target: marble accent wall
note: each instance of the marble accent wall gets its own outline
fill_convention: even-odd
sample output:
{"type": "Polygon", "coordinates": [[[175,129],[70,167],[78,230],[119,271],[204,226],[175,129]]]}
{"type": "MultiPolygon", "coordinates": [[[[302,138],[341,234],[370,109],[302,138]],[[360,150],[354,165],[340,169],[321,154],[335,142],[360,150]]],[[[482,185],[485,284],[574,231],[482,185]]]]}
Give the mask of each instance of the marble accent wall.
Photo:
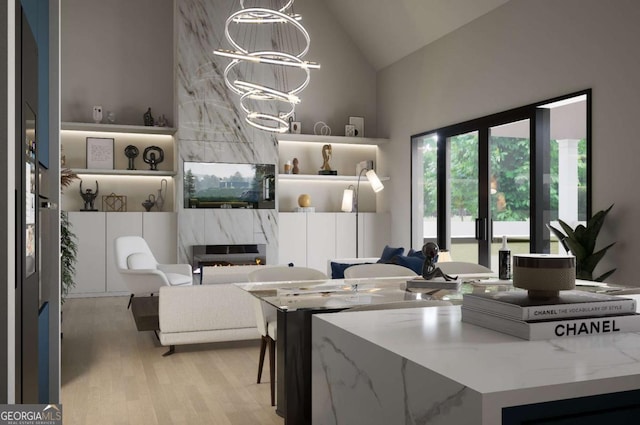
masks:
{"type": "Polygon", "coordinates": [[[191,245],[214,244],[233,244],[264,243],[267,247],[267,262],[273,264],[278,262],[278,219],[277,210],[259,210],[185,209],[182,200],[183,161],[255,163],[270,163],[278,165],[278,154],[277,141],[271,133],[256,130],[245,123],[239,104],[239,98],[224,86],[223,71],[230,60],[214,56],[213,51],[218,48],[230,48],[224,36],[225,21],[235,3],[227,0],[181,0],[176,2],[175,20],[176,36],[176,77],[178,108],[178,181],[176,195],[178,202],[178,259],[185,262],[191,257],[191,245]]]}

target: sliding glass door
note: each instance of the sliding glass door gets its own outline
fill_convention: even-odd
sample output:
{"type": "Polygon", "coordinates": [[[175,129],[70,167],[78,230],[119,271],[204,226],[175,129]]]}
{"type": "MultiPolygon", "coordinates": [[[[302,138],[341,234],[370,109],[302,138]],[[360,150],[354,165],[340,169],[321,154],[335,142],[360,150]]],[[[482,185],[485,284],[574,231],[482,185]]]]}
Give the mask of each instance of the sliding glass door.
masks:
{"type": "Polygon", "coordinates": [[[446,170],[447,174],[444,185],[446,195],[448,227],[450,231],[449,238],[440,238],[440,243],[449,249],[451,257],[459,261],[479,263],[479,256],[482,249],[482,226],[483,221],[479,213],[480,195],[479,189],[481,177],[479,173],[479,139],[478,130],[452,136],[445,139],[446,170]]]}
{"type": "Polygon", "coordinates": [[[497,259],[503,236],[506,236],[512,253],[530,253],[531,229],[530,225],[531,211],[531,142],[530,133],[531,119],[526,119],[495,126],[489,128],[489,150],[490,166],[489,181],[490,213],[492,228],[490,267],[497,272],[497,259]]]}
{"type": "Polygon", "coordinates": [[[482,264],[497,271],[497,258],[502,238],[506,236],[513,253],[544,252],[558,252],[558,242],[552,238],[546,225],[560,218],[574,225],[586,219],[590,213],[589,180],[589,91],[516,109],[417,135],[412,138],[412,247],[417,248],[427,241],[435,241],[443,250],[449,250],[453,260],[482,264]]]}

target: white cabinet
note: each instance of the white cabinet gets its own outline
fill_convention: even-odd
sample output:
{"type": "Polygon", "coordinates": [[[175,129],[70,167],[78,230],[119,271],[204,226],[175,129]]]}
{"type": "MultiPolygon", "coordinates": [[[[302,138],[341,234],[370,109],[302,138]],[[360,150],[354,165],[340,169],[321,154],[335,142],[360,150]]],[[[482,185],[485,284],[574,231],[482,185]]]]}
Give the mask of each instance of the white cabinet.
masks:
{"type": "Polygon", "coordinates": [[[355,231],[355,214],[343,213],[336,213],[336,253],[335,258],[351,258],[355,257],[356,248],[355,231]]]}
{"type": "Polygon", "coordinates": [[[391,235],[390,231],[391,225],[389,213],[359,213],[359,238],[361,242],[359,246],[359,257],[379,257],[385,245],[389,244],[391,239],[391,235]]]}
{"type": "Polygon", "coordinates": [[[164,264],[172,264],[177,262],[177,218],[176,213],[166,212],[155,212],[157,213],[142,214],[142,234],[152,251],[158,262],[164,264]]]}
{"type": "Polygon", "coordinates": [[[301,213],[307,215],[307,267],[314,268],[318,270],[325,271],[327,266],[327,260],[331,258],[335,258],[336,252],[336,213],[301,213]]]}
{"type": "Polygon", "coordinates": [[[77,256],[76,271],[74,279],[76,285],[70,292],[70,294],[84,294],[88,295],[106,292],[105,281],[105,276],[106,272],[105,263],[106,250],[105,235],[106,224],[105,213],[99,212],[69,212],[68,215],[71,226],[70,230],[76,235],[77,241],[77,256]]]}
{"type": "Polygon", "coordinates": [[[130,212],[122,213],[107,213],[106,228],[106,291],[110,293],[126,292],[128,289],[116,267],[115,262],[114,241],[117,237],[124,236],[143,236],[142,227],[142,213],[130,212]]]}
{"type": "MultiPolygon", "coordinates": [[[[279,213],[279,243],[280,247],[279,256],[279,262],[283,264],[293,263],[297,266],[304,266],[314,268],[326,272],[327,268],[327,261],[336,258],[352,258],[356,256],[355,241],[356,237],[355,220],[355,214],[343,213],[279,213]]],[[[390,242],[390,215],[386,213],[360,213],[359,218],[359,257],[378,257],[386,244],[390,242]]]]}
{"type": "Polygon", "coordinates": [[[69,212],[69,220],[72,226],[71,230],[76,235],[78,246],[78,253],[75,278],[76,286],[70,293],[75,296],[126,295],[128,291],[115,266],[113,241],[116,237],[130,235],[144,237],[157,260],[162,263],[175,263],[177,247],[176,218],[176,213],[108,212],[69,212]]]}
{"type": "Polygon", "coordinates": [[[301,213],[280,213],[278,221],[279,233],[279,264],[285,264],[292,263],[297,266],[301,266],[306,267],[307,263],[307,227],[306,218],[307,214],[301,213]]]}

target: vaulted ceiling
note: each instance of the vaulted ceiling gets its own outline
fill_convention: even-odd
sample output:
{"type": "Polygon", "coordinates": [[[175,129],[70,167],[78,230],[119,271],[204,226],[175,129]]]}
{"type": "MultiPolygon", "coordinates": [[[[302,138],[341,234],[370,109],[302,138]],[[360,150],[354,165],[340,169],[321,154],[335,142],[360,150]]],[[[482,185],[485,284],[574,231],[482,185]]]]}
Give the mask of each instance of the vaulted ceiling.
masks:
{"type": "Polygon", "coordinates": [[[509,1],[510,0],[325,0],[328,7],[373,67],[378,71],[413,52],[472,21],[509,1]]]}

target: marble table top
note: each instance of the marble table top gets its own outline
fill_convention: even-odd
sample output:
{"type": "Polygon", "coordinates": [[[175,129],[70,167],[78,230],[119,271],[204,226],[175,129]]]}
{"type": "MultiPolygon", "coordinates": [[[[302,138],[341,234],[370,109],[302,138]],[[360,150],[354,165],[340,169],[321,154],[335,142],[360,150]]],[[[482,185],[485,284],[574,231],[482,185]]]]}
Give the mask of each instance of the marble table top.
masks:
{"type": "MultiPolygon", "coordinates": [[[[540,341],[529,341],[461,322],[460,306],[451,306],[325,314],[315,315],[314,320],[322,320],[392,352],[430,370],[454,380],[482,394],[486,394],[540,387],[552,388],[556,385],[590,381],[589,385],[596,387],[610,384],[613,378],[617,388],[626,389],[638,388],[640,384],[640,333],[607,334],[540,341]]],[[[635,298],[640,300],[640,295],[630,295],[635,298]]]]}

